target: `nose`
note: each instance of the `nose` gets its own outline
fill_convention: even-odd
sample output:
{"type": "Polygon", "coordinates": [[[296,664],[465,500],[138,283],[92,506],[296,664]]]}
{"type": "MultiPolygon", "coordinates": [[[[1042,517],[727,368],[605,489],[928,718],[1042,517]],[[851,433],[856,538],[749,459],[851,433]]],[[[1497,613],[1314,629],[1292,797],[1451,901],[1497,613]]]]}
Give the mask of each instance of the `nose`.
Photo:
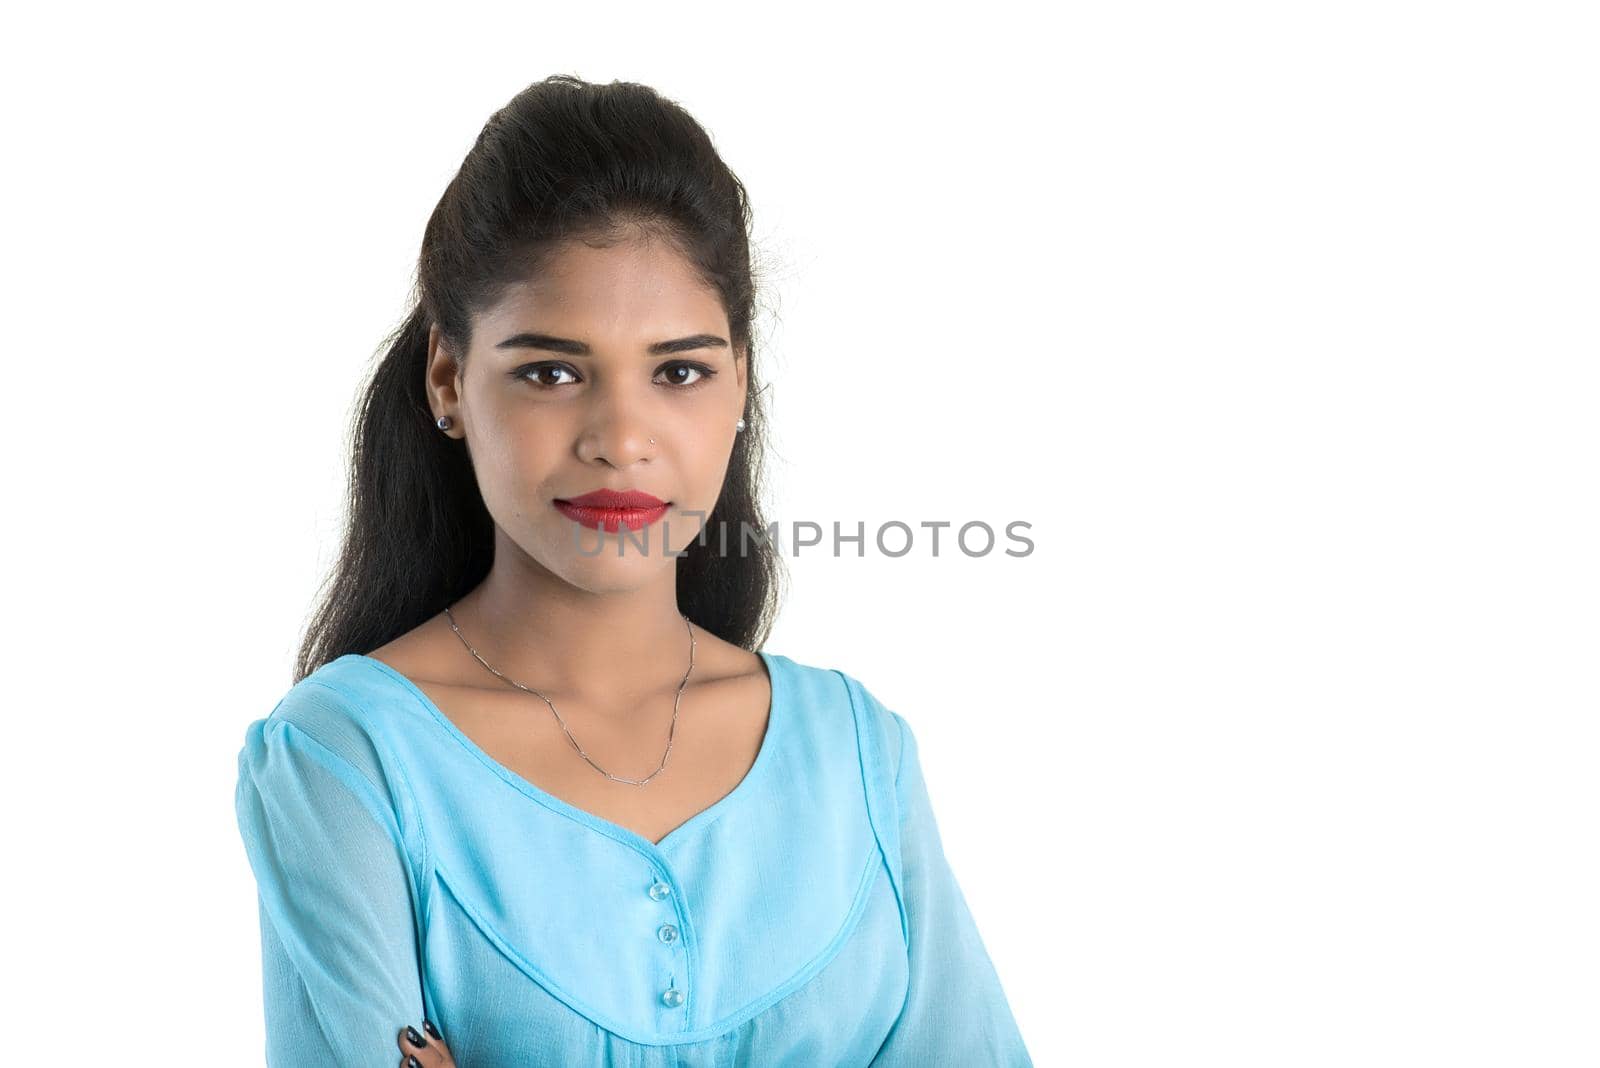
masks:
{"type": "Polygon", "coordinates": [[[596,390],[591,405],[585,415],[576,443],[577,454],[586,464],[601,461],[618,468],[625,468],[642,460],[648,461],[655,449],[650,423],[650,406],[646,398],[636,396],[624,386],[612,382],[609,387],[596,390]]]}

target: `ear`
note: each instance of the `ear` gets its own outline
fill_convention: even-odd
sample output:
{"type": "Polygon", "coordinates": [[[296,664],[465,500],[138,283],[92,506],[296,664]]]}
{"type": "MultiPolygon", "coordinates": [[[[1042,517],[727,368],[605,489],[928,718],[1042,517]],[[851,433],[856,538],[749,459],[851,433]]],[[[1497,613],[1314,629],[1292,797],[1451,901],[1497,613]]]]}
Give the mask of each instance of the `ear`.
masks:
{"type": "Polygon", "coordinates": [[[451,415],[456,425],[452,430],[459,430],[461,422],[461,407],[459,391],[460,371],[444,340],[438,324],[434,323],[430,327],[428,339],[425,378],[425,389],[428,396],[431,410],[435,419],[442,415],[451,415]]]}
{"type": "MultiPolygon", "coordinates": [[[[736,380],[744,393],[748,395],[748,345],[742,344],[735,347],[734,354],[736,370],[736,380]]],[[[739,411],[743,412],[743,400],[739,411]]]]}

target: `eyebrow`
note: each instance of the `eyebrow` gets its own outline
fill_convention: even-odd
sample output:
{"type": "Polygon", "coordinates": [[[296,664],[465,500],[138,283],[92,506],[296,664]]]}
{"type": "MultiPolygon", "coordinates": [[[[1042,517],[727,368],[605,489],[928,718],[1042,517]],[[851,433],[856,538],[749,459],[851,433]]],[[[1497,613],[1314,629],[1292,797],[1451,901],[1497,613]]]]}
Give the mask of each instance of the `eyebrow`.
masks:
{"type": "MultiPolygon", "coordinates": [[[[526,348],[544,350],[575,356],[592,356],[592,348],[582,341],[533,332],[523,332],[511,336],[497,343],[495,349],[511,349],[526,348]]],[[[648,347],[648,354],[653,356],[671,354],[705,348],[728,348],[728,341],[716,335],[702,333],[654,343],[648,347]]]]}

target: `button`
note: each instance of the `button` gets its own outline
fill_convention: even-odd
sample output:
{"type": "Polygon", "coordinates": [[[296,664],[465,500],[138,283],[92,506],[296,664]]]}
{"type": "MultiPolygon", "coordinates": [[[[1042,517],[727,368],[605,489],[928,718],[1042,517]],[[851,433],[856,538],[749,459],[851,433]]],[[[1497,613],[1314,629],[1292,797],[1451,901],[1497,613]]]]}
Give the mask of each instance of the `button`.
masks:
{"type": "Polygon", "coordinates": [[[649,887],[648,893],[651,898],[658,901],[668,896],[671,892],[671,888],[668,884],[658,881],[649,887]]]}
{"type": "Polygon", "coordinates": [[[684,1000],[684,995],[678,990],[674,988],[665,991],[662,995],[662,1002],[669,1007],[675,1008],[681,1005],[684,1000]]]}
{"type": "Polygon", "coordinates": [[[665,924],[658,928],[658,937],[661,942],[671,944],[677,940],[679,933],[677,928],[671,924],[665,924]]]}

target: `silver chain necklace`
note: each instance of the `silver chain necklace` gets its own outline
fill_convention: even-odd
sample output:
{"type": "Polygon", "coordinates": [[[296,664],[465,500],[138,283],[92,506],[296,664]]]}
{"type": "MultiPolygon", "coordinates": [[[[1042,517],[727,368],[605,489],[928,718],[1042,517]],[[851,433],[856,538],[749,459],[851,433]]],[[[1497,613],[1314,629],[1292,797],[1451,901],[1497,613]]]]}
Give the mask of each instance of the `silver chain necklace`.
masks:
{"type": "Polygon", "coordinates": [[[507,677],[488,664],[469,643],[456,624],[450,610],[448,606],[443,610],[452,629],[475,659],[493,674],[512,686],[540,697],[548,705],[576,750],[594,768],[609,779],[631,785],[644,786],[665,768],[671,751],[678,716],[679,702],[694,665],[694,656],[696,644],[692,628],[686,616],[681,615],[689,631],[690,643],[689,667],[678,688],[674,703],[674,710],[666,750],[657,769],[642,780],[632,780],[611,775],[592,761],[572,734],[550,699],[540,692],[507,677]]]}

